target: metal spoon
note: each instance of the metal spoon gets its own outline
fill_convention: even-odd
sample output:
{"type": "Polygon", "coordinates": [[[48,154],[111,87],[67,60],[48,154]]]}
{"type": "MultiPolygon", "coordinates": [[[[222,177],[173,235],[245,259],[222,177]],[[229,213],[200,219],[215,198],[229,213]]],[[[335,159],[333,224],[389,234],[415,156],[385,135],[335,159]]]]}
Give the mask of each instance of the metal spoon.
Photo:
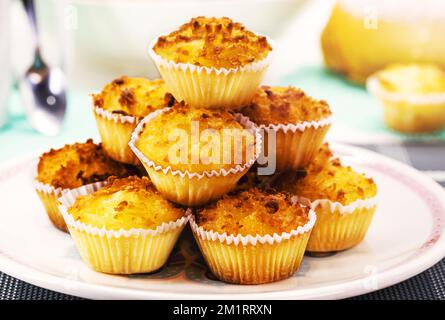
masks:
{"type": "Polygon", "coordinates": [[[19,82],[19,86],[27,114],[28,120],[33,128],[43,134],[52,136],[58,134],[60,131],[66,109],[66,100],[65,79],[61,70],[57,68],[49,68],[42,58],[40,52],[34,2],[33,0],[22,0],[31,26],[35,46],[34,59],[31,65],[19,82]]]}

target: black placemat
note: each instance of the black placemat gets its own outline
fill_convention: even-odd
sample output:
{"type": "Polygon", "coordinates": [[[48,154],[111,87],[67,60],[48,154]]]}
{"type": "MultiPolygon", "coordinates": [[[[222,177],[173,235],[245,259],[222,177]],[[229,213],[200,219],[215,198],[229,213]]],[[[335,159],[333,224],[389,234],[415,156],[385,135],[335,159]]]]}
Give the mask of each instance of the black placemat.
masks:
{"type": "Polygon", "coordinates": [[[5,274],[0,272],[0,300],[75,300],[80,298],[72,296],[49,290],[27,283],[5,274]]]}

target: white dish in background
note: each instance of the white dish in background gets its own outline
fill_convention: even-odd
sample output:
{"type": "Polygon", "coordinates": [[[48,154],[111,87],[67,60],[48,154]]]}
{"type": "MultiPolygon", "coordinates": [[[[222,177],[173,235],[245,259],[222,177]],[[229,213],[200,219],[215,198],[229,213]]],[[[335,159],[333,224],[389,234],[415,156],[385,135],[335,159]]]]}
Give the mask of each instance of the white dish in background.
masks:
{"type": "MultiPolygon", "coordinates": [[[[158,35],[171,32],[194,17],[199,15],[212,16],[227,16],[246,25],[250,29],[277,39],[293,21],[307,0],[125,0],[47,0],[45,1],[36,1],[43,56],[50,65],[65,66],[71,88],[91,91],[100,88],[111,79],[121,75],[157,77],[158,73],[147,53],[148,43],[158,35]]],[[[30,32],[27,25],[21,2],[13,3],[12,35],[13,63],[18,73],[22,73],[30,63],[32,50],[29,39],[30,32]]]]}
{"type": "Polygon", "coordinates": [[[189,234],[185,233],[179,249],[175,250],[167,266],[159,272],[150,275],[116,276],[97,273],[89,269],[81,260],[69,235],[59,231],[51,225],[37,196],[32,188],[31,182],[36,156],[18,159],[0,165],[0,195],[1,199],[0,222],[0,270],[25,281],[50,289],[87,298],[106,299],[254,299],[312,299],[343,298],[366,293],[400,282],[421,272],[430,267],[445,256],[445,191],[428,177],[403,164],[369,151],[343,145],[333,145],[334,151],[350,163],[374,177],[379,187],[379,205],[369,231],[364,241],[353,249],[324,258],[305,257],[299,272],[289,279],[270,284],[250,286],[230,285],[214,280],[207,270],[189,234]]]}

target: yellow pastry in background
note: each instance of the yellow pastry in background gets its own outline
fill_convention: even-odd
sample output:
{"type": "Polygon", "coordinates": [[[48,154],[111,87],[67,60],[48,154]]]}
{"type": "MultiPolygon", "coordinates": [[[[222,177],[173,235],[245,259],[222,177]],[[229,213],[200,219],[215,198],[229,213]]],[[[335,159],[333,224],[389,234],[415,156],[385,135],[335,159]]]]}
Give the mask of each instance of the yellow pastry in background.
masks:
{"type": "Polygon", "coordinates": [[[321,45],[325,62],[328,68],[345,76],[355,82],[364,83],[371,74],[393,63],[433,63],[445,68],[445,42],[443,38],[445,31],[445,7],[443,1],[429,0],[393,0],[389,1],[363,0],[339,0],[333,9],[330,18],[321,35],[321,45]]]}
{"type": "Polygon", "coordinates": [[[196,210],[196,216],[191,218],[191,227],[197,242],[206,261],[214,275],[221,280],[232,283],[247,284],[256,284],[272,282],[287,278],[297,271],[302,260],[311,231],[316,219],[315,214],[310,208],[296,201],[291,195],[277,192],[266,192],[253,188],[248,190],[225,196],[219,200],[203,208],[196,210]]]}
{"type": "Polygon", "coordinates": [[[173,96],[167,92],[165,84],[162,79],[151,80],[143,78],[134,78],[123,76],[114,80],[106,85],[101,92],[92,95],[93,101],[93,109],[95,117],[104,148],[108,155],[117,161],[140,166],[140,162],[128,146],[132,132],[136,126],[139,120],[155,110],[161,109],[170,105],[174,102],[173,96]]]}
{"type": "Polygon", "coordinates": [[[238,111],[246,116],[260,128],[264,130],[264,141],[263,146],[264,154],[267,158],[270,166],[270,161],[275,161],[276,171],[280,172],[305,168],[312,160],[322,143],[331,125],[331,111],[326,101],[313,99],[298,88],[292,87],[281,87],[261,86],[256,91],[252,102],[238,111]]]}
{"type": "Polygon", "coordinates": [[[147,177],[141,177],[132,176],[121,179],[112,177],[105,183],[90,185],[69,191],[60,198],[61,204],[60,208],[67,224],[71,235],[82,258],[92,269],[101,272],[115,274],[124,274],[143,273],[155,271],[162,267],[167,260],[182,230],[188,221],[188,217],[183,209],[177,207],[162,197],[147,177]]]}
{"type": "Polygon", "coordinates": [[[177,100],[184,101],[194,107],[217,108],[225,108],[229,109],[240,106],[249,102],[264,76],[270,62],[270,54],[272,50],[271,41],[264,36],[256,34],[248,30],[241,24],[235,22],[228,18],[217,18],[197,17],[184,24],[177,30],[156,39],[150,46],[150,54],[167,86],[177,100]]]}
{"type": "Polygon", "coordinates": [[[310,200],[317,215],[317,220],[308,243],[307,250],[313,252],[330,252],[348,249],[360,243],[364,238],[372,220],[376,206],[377,187],[374,180],[354,171],[351,167],[342,165],[339,159],[332,156],[327,144],[324,144],[314,161],[309,167],[305,176],[300,173],[283,175],[281,180],[276,184],[277,190],[286,191],[310,200]]]}
{"type": "Polygon", "coordinates": [[[395,130],[408,133],[416,133],[433,132],[445,128],[445,71],[437,66],[428,64],[396,64],[388,67],[376,73],[369,78],[367,82],[368,91],[379,99],[383,108],[384,120],[389,127],[395,130]]]}
{"type": "Polygon", "coordinates": [[[101,144],[96,144],[90,139],[83,143],[76,143],[71,145],[67,145],[57,150],[53,149],[41,155],[39,161],[37,169],[37,176],[35,180],[35,188],[45,208],[50,219],[55,226],[64,231],[68,231],[62,216],[59,211],[57,199],[63,192],[83,185],[105,180],[111,176],[125,177],[136,173],[137,171],[131,167],[115,161],[106,155],[101,144]]]}
{"type": "Polygon", "coordinates": [[[171,107],[154,112],[142,120],[134,132],[130,146],[141,161],[157,189],[169,200],[182,205],[193,206],[202,205],[221,196],[234,188],[237,182],[248,170],[256,160],[261,141],[256,135],[255,126],[245,116],[233,114],[223,110],[212,110],[191,108],[183,103],[178,103],[171,107]]]}

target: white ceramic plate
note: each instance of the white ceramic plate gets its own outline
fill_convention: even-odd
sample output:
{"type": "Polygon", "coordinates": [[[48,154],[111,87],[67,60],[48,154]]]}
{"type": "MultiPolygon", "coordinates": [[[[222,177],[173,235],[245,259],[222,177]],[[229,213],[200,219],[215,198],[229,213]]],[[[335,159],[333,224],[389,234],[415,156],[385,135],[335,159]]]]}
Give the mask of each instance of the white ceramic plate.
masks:
{"type": "Polygon", "coordinates": [[[334,151],[359,170],[365,171],[374,177],[379,187],[379,205],[369,231],[364,241],[353,249],[323,258],[305,257],[299,272],[289,279],[271,284],[250,286],[231,285],[216,281],[208,271],[188,232],[183,233],[180,244],[165,267],[159,272],[147,275],[117,276],[96,273],[83,264],[69,235],[55,229],[48,220],[31,183],[36,157],[27,157],[0,165],[0,270],[25,281],[50,289],[87,298],[162,299],[301,299],[344,298],[377,290],[404,280],[421,272],[445,257],[445,237],[444,232],[445,210],[445,193],[439,185],[412,168],[380,155],[357,148],[341,145],[334,145],[334,151]]]}

